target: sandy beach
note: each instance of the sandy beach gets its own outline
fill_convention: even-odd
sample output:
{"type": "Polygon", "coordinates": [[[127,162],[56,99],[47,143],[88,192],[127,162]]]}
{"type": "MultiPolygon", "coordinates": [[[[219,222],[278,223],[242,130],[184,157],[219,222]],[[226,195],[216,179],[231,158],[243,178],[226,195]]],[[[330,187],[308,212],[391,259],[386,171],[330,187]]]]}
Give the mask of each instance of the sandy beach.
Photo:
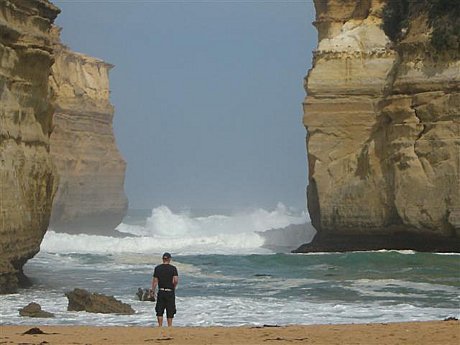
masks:
{"type": "Polygon", "coordinates": [[[138,344],[198,345],[211,344],[215,345],[232,344],[246,344],[250,345],[263,344],[294,344],[331,345],[356,344],[369,345],[373,344],[384,345],[402,345],[406,344],[423,345],[460,345],[460,321],[434,321],[432,322],[421,322],[338,325],[289,326],[283,327],[199,327],[191,328],[187,327],[167,328],[160,329],[155,327],[104,327],[58,326],[43,326],[37,327],[46,334],[23,334],[35,326],[0,326],[0,344],[43,345],[53,345],[138,344]]]}

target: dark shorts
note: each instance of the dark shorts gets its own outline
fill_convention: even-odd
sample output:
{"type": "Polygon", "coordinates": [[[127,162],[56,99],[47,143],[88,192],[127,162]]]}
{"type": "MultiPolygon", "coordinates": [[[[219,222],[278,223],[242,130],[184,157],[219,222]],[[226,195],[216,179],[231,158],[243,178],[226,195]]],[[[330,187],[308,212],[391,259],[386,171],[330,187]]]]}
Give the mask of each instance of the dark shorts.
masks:
{"type": "Polygon", "coordinates": [[[174,291],[159,291],[157,296],[157,300],[155,309],[157,317],[158,316],[163,316],[164,312],[165,308],[166,310],[167,318],[173,318],[176,311],[175,299],[175,295],[174,291]]]}

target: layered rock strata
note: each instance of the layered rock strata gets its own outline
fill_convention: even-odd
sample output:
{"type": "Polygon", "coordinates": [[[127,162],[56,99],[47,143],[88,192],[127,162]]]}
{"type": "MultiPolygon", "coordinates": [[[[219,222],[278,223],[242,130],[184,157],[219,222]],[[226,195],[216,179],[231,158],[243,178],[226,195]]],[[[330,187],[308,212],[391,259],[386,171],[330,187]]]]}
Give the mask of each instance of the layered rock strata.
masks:
{"type": "Polygon", "coordinates": [[[53,110],[51,100],[48,80],[53,59],[49,30],[59,10],[46,0],[2,0],[0,5],[0,170],[0,293],[14,292],[25,278],[22,272],[22,268],[25,262],[39,251],[40,244],[48,227],[53,198],[57,183],[55,170],[50,154],[49,140],[53,110]]]}
{"type": "Polygon", "coordinates": [[[427,8],[420,5],[397,43],[391,42],[382,28],[383,10],[388,0],[314,0],[317,13],[315,24],[318,30],[319,42],[313,58],[313,66],[306,79],[306,91],[304,123],[308,131],[307,144],[309,167],[309,184],[307,190],[308,207],[313,224],[319,232],[312,243],[299,249],[303,251],[327,250],[406,249],[437,251],[460,251],[460,61],[432,50],[429,42],[431,29],[427,17],[427,8]]]}
{"type": "Polygon", "coordinates": [[[126,165],[116,145],[112,124],[114,109],[109,100],[109,71],[113,66],[101,60],[74,52],[59,43],[59,34],[56,28],[56,43],[54,47],[55,59],[50,80],[56,98],[55,103],[54,126],[51,138],[51,152],[60,177],[60,183],[54,202],[50,229],[71,233],[81,233],[112,234],[116,226],[122,221],[127,209],[127,199],[124,193],[124,180],[126,165]]]}

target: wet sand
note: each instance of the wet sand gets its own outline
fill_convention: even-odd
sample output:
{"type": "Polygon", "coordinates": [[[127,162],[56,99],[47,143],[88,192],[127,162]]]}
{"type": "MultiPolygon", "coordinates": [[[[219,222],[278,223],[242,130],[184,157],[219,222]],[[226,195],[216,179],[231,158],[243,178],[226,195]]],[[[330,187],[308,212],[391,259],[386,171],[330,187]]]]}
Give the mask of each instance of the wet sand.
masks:
{"type": "Polygon", "coordinates": [[[116,345],[131,344],[205,345],[242,344],[254,345],[259,344],[274,344],[279,345],[286,344],[341,345],[347,344],[362,345],[459,345],[460,341],[460,321],[435,321],[431,322],[384,323],[351,325],[325,325],[270,327],[176,327],[171,329],[152,327],[97,327],[75,326],[38,326],[39,329],[47,334],[22,334],[34,327],[33,322],[28,326],[0,326],[0,345],[8,344],[35,345],[81,345],[112,344],[116,345]]]}

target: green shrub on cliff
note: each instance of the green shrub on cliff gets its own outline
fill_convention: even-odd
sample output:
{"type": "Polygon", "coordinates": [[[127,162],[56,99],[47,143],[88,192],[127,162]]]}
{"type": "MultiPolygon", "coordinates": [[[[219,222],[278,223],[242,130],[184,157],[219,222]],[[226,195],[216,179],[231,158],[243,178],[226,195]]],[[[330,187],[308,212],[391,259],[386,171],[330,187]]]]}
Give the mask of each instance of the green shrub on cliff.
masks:
{"type": "Polygon", "coordinates": [[[384,8],[383,11],[383,29],[387,36],[394,42],[398,41],[401,37],[402,30],[408,26],[409,12],[409,0],[394,1],[390,0],[384,8]]]}
{"type": "Polygon", "coordinates": [[[388,37],[394,42],[398,42],[402,37],[404,30],[408,28],[411,18],[414,18],[422,13],[426,13],[428,18],[428,23],[432,29],[432,33],[430,43],[435,52],[456,57],[460,56],[460,0],[389,0],[383,10],[383,22],[382,27],[388,37]]]}
{"type": "Polygon", "coordinates": [[[430,0],[429,20],[433,30],[431,40],[432,45],[438,52],[447,51],[459,54],[460,44],[460,0],[430,0]]]}

